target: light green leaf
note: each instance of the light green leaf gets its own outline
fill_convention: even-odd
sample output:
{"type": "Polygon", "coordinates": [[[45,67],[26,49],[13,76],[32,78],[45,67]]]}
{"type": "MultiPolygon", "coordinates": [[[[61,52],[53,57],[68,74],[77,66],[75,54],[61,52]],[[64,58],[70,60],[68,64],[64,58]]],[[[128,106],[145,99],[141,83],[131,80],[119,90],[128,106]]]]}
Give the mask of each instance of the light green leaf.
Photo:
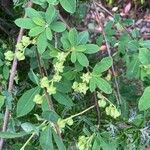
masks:
{"type": "Polygon", "coordinates": [[[15,19],[15,23],[18,27],[26,29],[31,29],[37,26],[36,25],[30,18],[20,18],[16,20],[15,19]]]}
{"type": "Polygon", "coordinates": [[[138,107],[140,111],[144,111],[150,108],[150,86],[148,87],[146,87],[143,94],[140,99],[139,102],[138,107]]]}
{"type": "Polygon", "coordinates": [[[71,62],[74,63],[76,62],[77,58],[77,56],[76,52],[73,51],[71,54],[71,62]]]}
{"type": "Polygon", "coordinates": [[[75,51],[82,52],[84,52],[86,50],[86,46],[84,45],[78,45],[80,46],[75,46],[75,51]]]}
{"type": "Polygon", "coordinates": [[[57,16],[56,11],[54,7],[55,6],[50,5],[49,6],[46,11],[45,15],[46,21],[48,24],[52,23],[53,21],[56,17],[57,16]]]}
{"type": "Polygon", "coordinates": [[[72,46],[76,46],[78,42],[78,33],[76,29],[74,28],[70,30],[68,36],[68,38],[72,46]]]}
{"type": "Polygon", "coordinates": [[[46,22],[41,18],[37,17],[33,17],[32,19],[35,24],[39,26],[45,26],[46,24],[46,22]]]}
{"type": "Polygon", "coordinates": [[[0,110],[1,108],[4,104],[5,98],[3,95],[0,95],[0,110]]]}
{"type": "Polygon", "coordinates": [[[50,126],[48,126],[41,132],[40,137],[40,144],[43,150],[53,150],[54,148],[53,149],[52,135],[52,130],[50,126]]]}
{"type": "Polygon", "coordinates": [[[101,48],[97,45],[93,44],[86,44],[86,51],[83,53],[92,54],[98,52],[100,49],[101,48]]]}
{"type": "Polygon", "coordinates": [[[46,36],[48,40],[52,40],[52,32],[50,28],[48,26],[46,29],[46,36]]]}
{"type": "Polygon", "coordinates": [[[78,61],[82,66],[87,67],[89,64],[89,62],[85,54],[81,53],[77,53],[77,59],[78,61]]]}
{"type": "Polygon", "coordinates": [[[69,106],[73,106],[73,103],[71,98],[67,95],[63,93],[57,92],[54,96],[53,94],[54,99],[59,103],[63,105],[71,107],[69,106]]]}
{"type": "Polygon", "coordinates": [[[33,28],[29,31],[29,36],[33,37],[38,35],[44,31],[46,29],[43,27],[38,26],[33,28]]]}
{"type": "Polygon", "coordinates": [[[61,5],[67,12],[74,13],[76,10],[76,0],[59,0],[61,5]]]}
{"type": "Polygon", "coordinates": [[[144,65],[149,65],[150,63],[150,50],[149,50],[146,48],[140,48],[139,51],[139,58],[140,62],[144,65]]]}
{"type": "Polygon", "coordinates": [[[52,4],[53,5],[58,1],[56,0],[47,0],[47,2],[51,5],[52,4]]]}
{"type": "Polygon", "coordinates": [[[78,42],[79,46],[81,44],[86,44],[87,43],[89,39],[89,35],[88,31],[82,31],[84,32],[80,32],[78,36],[78,42]]]}
{"type": "Polygon", "coordinates": [[[40,87],[36,87],[34,88],[33,88],[29,90],[28,90],[22,95],[17,104],[17,117],[19,117],[23,116],[27,114],[32,110],[35,105],[35,102],[34,104],[33,100],[36,94],[38,94],[40,91],[40,87]]]}
{"type": "Polygon", "coordinates": [[[112,93],[112,89],[110,84],[105,80],[101,78],[95,78],[97,87],[102,91],[107,94],[111,94],[112,93]]]}
{"type": "Polygon", "coordinates": [[[29,7],[25,9],[26,15],[30,18],[37,17],[42,18],[42,16],[39,12],[34,9],[30,7],[29,7]]]}
{"type": "Polygon", "coordinates": [[[95,91],[96,87],[96,82],[95,78],[91,78],[90,80],[89,87],[90,91],[93,92],[95,91]]]}
{"type": "Polygon", "coordinates": [[[48,44],[47,41],[46,33],[44,32],[42,33],[41,33],[37,39],[37,48],[39,53],[42,54],[46,49],[48,44]]]}
{"type": "Polygon", "coordinates": [[[64,23],[60,21],[55,21],[57,22],[53,22],[50,26],[51,29],[56,32],[62,32],[66,30],[66,27],[64,23]]]}
{"type": "Polygon", "coordinates": [[[113,63],[112,58],[108,57],[104,57],[106,58],[103,58],[100,62],[96,64],[93,70],[93,73],[98,74],[99,74],[107,70],[111,67],[113,63]]]}

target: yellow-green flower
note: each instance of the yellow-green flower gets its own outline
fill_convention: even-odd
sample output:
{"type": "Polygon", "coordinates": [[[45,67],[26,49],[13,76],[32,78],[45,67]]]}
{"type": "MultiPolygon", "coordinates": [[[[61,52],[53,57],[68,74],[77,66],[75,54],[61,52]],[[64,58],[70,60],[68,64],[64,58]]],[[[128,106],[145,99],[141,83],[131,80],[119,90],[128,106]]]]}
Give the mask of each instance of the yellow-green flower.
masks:
{"type": "Polygon", "coordinates": [[[38,94],[36,95],[35,96],[33,100],[36,104],[42,104],[43,100],[42,96],[38,94]]]}
{"type": "Polygon", "coordinates": [[[8,52],[4,53],[5,59],[11,61],[12,61],[14,57],[14,53],[11,51],[6,51],[8,52]]]}
{"type": "Polygon", "coordinates": [[[56,87],[55,87],[51,84],[48,88],[47,86],[47,92],[50,94],[48,95],[56,94],[56,87]]]}
{"type": "Polygon", "coordinates": [[[43,77],[40,82],[40,84],[42,88],[46,88],[49,87],[49,81],[47,77],[43,77]]]}

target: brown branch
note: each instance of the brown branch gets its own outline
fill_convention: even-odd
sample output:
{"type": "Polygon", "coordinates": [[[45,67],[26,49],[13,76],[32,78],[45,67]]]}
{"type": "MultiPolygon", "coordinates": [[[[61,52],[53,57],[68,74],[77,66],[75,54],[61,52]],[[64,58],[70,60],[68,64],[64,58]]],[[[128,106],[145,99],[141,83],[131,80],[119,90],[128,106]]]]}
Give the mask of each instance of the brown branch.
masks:
{"type": "MultiPolygon", "coordinates": [[[[36,49],[36,54],[38,66],[40,73],[41,77],[47,76],[47,72],[44,66],[42,66],[41,59],[39,54],[37,50],[36,49]]],[[[46,88],[44,88],[45,97],[47,101],[49,109],[49,110],[53,110],[54,112],[54,108],[53,103],[48,93],[46,88]]],[[[57,133],[61,139],[61,134],[59,126],[56,124],[54,124],[55,130],[56,128],[57,133]]]]}
{"type": "MultiPolygon", "coordinates": [[[[102,22],[101,23],[101,18],[96,6],[96,2],[93,0],[93,2],[95,9],[98,20],[98,24],[100,28],[101,26],[102,30],[102,33],[106,43],[107,51],[108,54],[110,58],[112,58],[113,61],[112,55],[111,57],[111,52],[109,42],[108,42],[106,34],[104,30],[104,26],[102,22]]],[[[115,73],[114,64],[112,64],[112,68],[111,66],[112,70],[112,71],[115,81],[117,96],[116,97],[118,105],[122,104],[121,103],[121,97],[120,93],[119,86],[115,73]]]]}
{"type": "MultiPolygon", "coordinates": [[[[11,70],[9,79],[8,90],[9,93],[12,94],[12,91],[14,82],[15,74],[16,76],[17,64],[18,62],[16,57],[15,56],[13,61],[11,70]]],[[[2,131],[5,132],[7,129],[8,124],[10,115],[10,111],[8,107],[9,106],[6,106],[5,113],[3,121],[2,131]]],[[[24,31],[24,29],[20,29],[19,34],[17,39],[17,43],[19,43],[21,41],[24,31]]],[[[3,148],[4,143],[4,139],[1,138],[0,141],[0,150],[4,149],[3,148]]],[[[29,1],[28,3],[28,7],[32,7],[32,1],[29,1]]],[[[18,49],[15,49],[15,53],[17,50],[18,49]]]]}

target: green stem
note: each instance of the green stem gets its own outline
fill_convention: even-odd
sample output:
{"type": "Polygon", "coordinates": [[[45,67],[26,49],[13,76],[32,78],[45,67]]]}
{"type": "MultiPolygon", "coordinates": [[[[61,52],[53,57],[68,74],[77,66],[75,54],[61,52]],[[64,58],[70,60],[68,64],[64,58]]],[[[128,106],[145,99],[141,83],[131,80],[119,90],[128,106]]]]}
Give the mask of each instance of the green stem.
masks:
{"type": "Polygon", "coordinates": [[[71,116],[68,118],[66,119],[70,119],[71,117],[71,119],[78,116],[83,114],[88,111],[94,108],[96,106],[94,105],[90,107],[81,112],[71,116]]]}
{"type": "Polygon", "coordinates": [[[32,133],[32,134],[29,138],[21,148],[20,150],[24,150],[24,149],[26,146],[34,136],[35,134],[36,133],[32,133]]]}

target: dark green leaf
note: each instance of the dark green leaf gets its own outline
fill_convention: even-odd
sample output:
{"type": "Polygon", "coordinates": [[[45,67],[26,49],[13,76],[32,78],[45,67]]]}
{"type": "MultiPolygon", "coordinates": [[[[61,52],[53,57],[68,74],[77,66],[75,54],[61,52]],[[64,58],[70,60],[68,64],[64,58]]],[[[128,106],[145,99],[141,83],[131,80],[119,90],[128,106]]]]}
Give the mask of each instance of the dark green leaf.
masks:
{"type": "Polygon", "coordinates": [[[93,71],[95,74],[99,74],[107,70],[111,67],[113,63],[112,58],[108,57],[104,57],[106,58],[103,58],[100,62],[96,64],[93,70],[93,71]]]}
{"type": "Polygon", "coordinates": [[[71,98],[67,95],[63,93],[57,92],[54,96],[53,94],[54,99],[59,103],[66,106],[73,106],[73,103],[71,98]]]}
{"type": "Polygon", "coordinates": [[[85,54],[81,53],[77,53],[77,59],[78,61],[82,66],[87,67],[89,64],[89,62],[85,54]]]}
{"type": "Polygon", "coordinates": [[[58,150],[66,150],[65,146],[61,138],[56,134],[54,130],[52,130],[54,140],[58,148],[58,150]]]}
{"type": "Polygon", "coordinates": [[[20,117],[25,115],[29,113],[33,108],[35,104],[33,101],[34,98],[36,94],[38,94],[40,92],[40,88],[39,87],[35,87],[35,88],[28,90],[22,95],[17,104],[17,117],[20,117]]]}
{"type": "Polygon", "coordinates": [[[111,94],[112,93],[112,89],[110,84],[105,80],[101,78],[95,78],[97,87],[102,91],[107,94],[111,94]]]}
{"type": "Polygon", "coordinates": [[[57,22],[53,22],[50,26],[51,29],[56,32],[61,32],[65,31],[66,27],[64,23],[60,21],[55,21],[57,22]]]}
{"type": "Polygon", "coordinates": [[[40,144],[43,150],[53,150],[54,148],[53,149],[52,135],[52,130],[50,126],[48,126],[41,132],[40,137],[40,144]]]}

